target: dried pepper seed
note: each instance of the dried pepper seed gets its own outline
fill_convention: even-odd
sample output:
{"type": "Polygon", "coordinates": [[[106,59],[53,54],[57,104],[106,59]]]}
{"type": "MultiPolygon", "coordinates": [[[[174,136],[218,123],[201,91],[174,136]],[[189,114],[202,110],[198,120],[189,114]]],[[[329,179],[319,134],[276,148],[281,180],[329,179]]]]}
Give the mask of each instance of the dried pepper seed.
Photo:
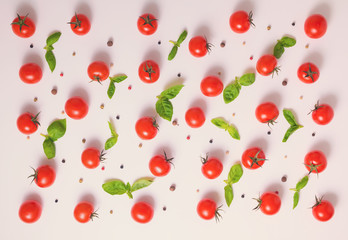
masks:
{"type": "Polygon", "coordinates": [[[30,44],[30,48],[33,48],[35,46],[32,44],[30,44]]]}
{"type": "Polygon", "coordinates": [[[286,79],[282,81],[282,85],[285,86],[287,85],[287,80],[286,79]]]}
{"type": "Polygon", "coordinates": [[[83,182],[83,178],[80,178],[79,181],[79,183],[82,183],[83,182]]]}
{"type": "Polygon", "coordinates": [[[28,141],[30,138],[30,136],[27,136],[28,141]]]}
{"type": "Polygon", "coordinates": [[[161,45],[161,41],[159,39],[158,44],[159,45],[161,45]]]}
{"type": "Polygon", "coordinates": [[[104,171],[105,170],[105,166],[102,166],[101,170],[104,171]]]}
{"type": "Polygon", "coordinates": [[[55,203],[58,203],[58,199],[55,199],[55,203]]]}
{"type": "Polygon", "coordinates": [[[181,77],[181,73],[179,73],[178,72],[177,77],[181,77]]]}
{"type": "Polygon", "coordinates": [[[76,54],[75,50],[72,54],[72,56],[75,56],[76,54]]]}
{"type": "Polygon", "coordinates": [[[225,154],[226,153],[227,156],[230,152],[229,150],[226,150],[225,154]]]}
{"type": "Polygon", "coordinates": [[[267,134],[270,135],[271,135],[271,131],[268,131],[267,134]]]}
{"type": "Polygon", "coordinates": [[[114,63],[111,62],[110,65],[111,69],[114,65],[114,63]]]}
{"type": "Polygon", "coordinates": [[[275,191],[276,194],[279,194],[279,191],[275,191]]]}
{"type": "Polygon", "coordinates": [[[244,198],[245,196],[245,194],[243,194],[242,193],[241,198],[244,198]]]}
{"type": "Polygon", "coordinates": [[[210,138],[209,143],[213,143],[213,139],[211,139],[210,138]]]}
{"type": "Polygon", "coordinates": [[[101,104],[100,107],[102,109],[104,109],[104,104],[101,104]]]}
{"type": "Polygon", "coordinates": [[[38,101],[38,98],[36,97],[35,96],[33,101],[36,102],[38,101]]]}
{"type": "Polygon", "coordinates": [[[113,46],[113,42],[114,41],[110,40],[108,41],[107,42],[107,46],[109,47],[113,46]]]}
{"type": "Polygon", "coordinates": [[[163,206],[162,210],[163,208],[163,211],[165,211],[167,210],[166,206],[163,206]]]}
{"type": "Polygon", "coordinates": [[[246,43],[246,41],[242,41],[244,42],[241,44],[245,45],[246,43]]]}
{"type": "Polygon", "coordinates": [[[287,158],[287,155],[285,155],[284,158],[287,158]]]}
{"type": "Polygon", "coordinates": [[[119,114],[118,116],[117,114],[116,119],[119,120],[120,118],[119,114]]]}
{"type": "Polygon", "coordinates": [[[282,182],[286,182],[287,181],[287,177],[284,175],[281,179],[282,182]]]}
{"type": "Polygon", "coordinates": [[[198,189],[196,190],[197,194],[200,190],[198,189]]]}
{"type": "Polygon", "coordinates": [[[316,134],[314,131],[312,134],[313,138],[316,134]]]}
{"type": "Polygon", "coordinates": [[[267,28],[267,30],[271,30],[271,25],[268,25],[267,28]]]}
{"type": "Polygon", "coordinates": [[[172,121],[172,125],[175,126],[179,125],[178,124],[178,123],[176,119],[172,121]]]}
{"type": "Polygon", "coordinates": [[[61,114],[65,114],[64,110],[62,110],[61,114]]]}
{"type": "Polygon", "coordinates": [[[63,77],[64,75],[62,71],[60,74],[60,77],[63,77]]]}
{"type": "Polygon", "coordinates": [[[292,26],[295,26],[295,22],[292,22],[292,26]]]}
{"type": "Polygon", "coordinates": [[[220,76],[221,74],[221,72],[216,73],[220,76]]]}
{"type": "Polygon", "coordinates": [[[121,166],[120,164],[120,168],[123,169],[124,167],[123,163],[121,166]]]}
{"type": "Polygon", "coordinates": [[[250,58],[250,60],[253,60],[253,55],[251,55],[250,58]]]}
{"type": "Polygon", "coordinates": [[[131,90],[132,88],[132,86],[130,84],[128,87],[128,90],[131,90]]]}
{"type": "Polygon", "coordinates": [[[309,48],[309,44],[306,44],[305,47],[307,50],[309,48]]]}
{"type": "Polygon", "coordinates": [[[110,210],[110,214],[113,214],[113,210],[110,210]]]}
{"type": "Polygon", "coordinates": [[[176,189],[176,185],[174,184],[172,184],[169,189],[171,191],[175,191],[176,189]]]}
{"type": "Polygon", "coordinates": [[[52,96],[53,95],[56,95],[57,93],[57,89],[55,88],[54,87],[51,91],[52,96]]]}
{"type": "Polygon", "coordinates": [[[300,100],[304,99],[303,98],[302,94],[300,97],[300,100]]]}
{"type": "Polygon", "coordinates": [[[143,144],[141,143],[139,143],[138,147],[141,148],[142,148],[143,144]]]}
{"type": "Polygon", "coordinates": [[[233,118],[236,114],[234,113],[232,114],[233,118]]]}
{"type": "Polygon", "coordinates": [[[84,137],[82,140],[82,143],[85,143],[86,141],[86,139],[84,137]]]}
{"type": "Polygon", "coordinates": [[[62,163],[65,163],[67,161],[64,159],[62,159],[62,163]]]}
{"type": "Polygon", "coordinates": [[[223,48],[224,48],[226,44],[223,40],[220,44],[220,47],[223,48]]]}

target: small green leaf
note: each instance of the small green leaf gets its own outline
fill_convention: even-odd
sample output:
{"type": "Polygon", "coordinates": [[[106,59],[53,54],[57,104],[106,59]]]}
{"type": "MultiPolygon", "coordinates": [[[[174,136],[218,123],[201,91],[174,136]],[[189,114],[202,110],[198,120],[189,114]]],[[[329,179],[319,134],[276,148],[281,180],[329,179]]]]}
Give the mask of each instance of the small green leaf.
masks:
{"type": "Polygon", "coordinates": [[[282,142],[286,142],[291,135],[297,130],[303,127],[304,126],[298,125],[293,125],[295,126],[290,126],[290,127],[285,134],[283,139],[282,142]]]}
{"type": "Polygon", "coordinates": [[[278,60],[281,57],[285,50],[285,49],[281,42],[279,40],[275,46],[274,47],[273,54],[278,60]]]}
{"type": "Polygon", "coordinates": [[[188,34],[186,30],[184,30],[179,37],[177,43],[179,45],[186,39],[187,35],[188,34]]]}
{"type": "Polygon", "coordinates": [[[146,187],[152,184],[153,180],[154,179],[143,178],[142,179],[138,179],[138,180],[134,182],[131,188],[131,192],[133,192],[146,187]]]}
{"type": "Polygon", "coordinates": [[[112,195],[121,195],[125,193],[126,193],[126,186],[124,182],[120,180],[112,180],[114,181],[110,181],[103,184],[102,187],[104,191],[112,195]]]}
{"type": "Polygon", "coordinates": [[[171,121],[173,113],[173,107],[171,102],[166,98],[160,98],[156,103],[156,111],[159,115],[161,117],[166,120],[171,121]]]}
{"type": "Polygon", "coordinates": [[[107,150],[113,147],[117,142],[118,137],[117,136],[113,136],[108,139],[107,140],[105,143],[104,149],[107,150]]]}
{"type": "Polygon", "coordinates": [[[243,170],[241,166],[241,164],[237,163],[233,165],[230,169],[228,176],[228,180],[227,180],[229,184],[233,184],[238,182],[242,176],[243,174],[243,170]]]}
{"type": "Polygon", "coordinates": [[[288,37],[284,36],[286,37],[284,37],[279,41],[282,45],[284,47],[288,48],[294,46],[296,44],[296,40],[294,38],[288,37]]]}
{"type": "Polygon", "coordinates": [[[229,123],[224,120],[225,119],[219,118],[215,118],[210,121],[216,126],[222,129],[227,130],[228,126],[229,128],[229,123]]]}
{"type": "Polygon", "coordinates": [[[224,188],[225,196],[225,200],[228,207],[229,207],[232,202],[232,201],[234,197],[233,190],[231,185],[226,185],[224,188]]]}
{"type": "Polygon", "coordinates": [[[126,190],[130,192],[131,190],[131,186],[129,182],[127,182],[126,186],[126,190]]]}
{"type": "Polygon", "coordinates": [[[126,192],[126,193],[130,199],[133,199],[133,196],[131,192],[129,191],[126,192]]]}
{"type": "Polygon", "coordinates": [[[117,75],[113,77],[109,77],[110,80],[114,83],[119,83],[125,80],[125,78],[126,80],[128,76],[126,75],[120,74],[122,75],[117,75]]]}
{"type": "Polygon", "coordinates": [[[109,88],[108,86],[107,94],[110,100],[112,98],[115,92],[115,85],[113,81],[110,81],[109,88]]]}
{"type": "Polygon", "coordinates": [[[170,54],[169,52],[168,59],[169,61],[173,59],[174,59],[175,55],[176,56],[178,49],[178,47],[177,46],[173,46],[173,49],[172,47],[170,54]]]}
{"type": "Polygon", "coordinates": [[[66,119],[59,119],[50,124],[48,128],[47,127],[48,136],[54,141],[55,141],[64,136],[66,131],[66,119]]]}
{"type": "Polygon", "coordinates": [[[298,125],[294,116],[292,112],[290,111],[292,110],[283,109],[283,114],[288,123],[292,126],[298,125]]]}
{"type": "Polygon", "coordinates": [[[184,86],[185,85],[176,85],[174,86],[169,88],[165,90],[160,94],[159,99],[164,98],[168,99],[172,99],[176,97],[184,86]]]}
{"type": "Polygon", "coordinates": [[[56,66],[56,59],[52,51],[47,51],[45,55],[45,58],[48,64],[51,71],[52,72],[53,72],[56,66]]]}
{"type": "Polygon", "coordinates": [[[51,159],[55,157],[56,151],[55,145],[53,140],[50,138],[48,137],[44,140],[43,145],[43,149],[45,154],[48,159],[51,159]]]}
{"type": "Polygon", "coordinates": [[[240,84],[236,81],[226,86],[226,87],[223,91],[223,98],[225,103],[227,104],[231,102],[236,98],[237,98],[240,92],[241,88],[240,84]]]}
{"type": "Polygon", "coordinates": [[[229,125],[227,129],[227,130],[231,137],[237,140],[240,140],[240,136],[238,131],[233,125],[229,125]]]}
{"type": "Polygon", "coordinates": [[[57,32],[55,33],[54,33],[47,38],[46,42],[47,46],[51,46],[58,41],[61,35],[61,32],[57,32]]]}
{"type": "Polygon", "coordinates": [[[296,185],[296,190],[299,191],[304,188],[307,184],[309,179],[309,178],[307,175],[301,179],[296,185]]]}
{"type": "Polygon", "coordinates": [[[294,194],[293,199],[293,209],[295,209],[298,204],[299,200],[299,192],[296,191],[294,194]]]}
{"type": "Polygon", "coordinates": [[[254,83],[255,81],[255,74],[253,73],[246,73],[248,74],[244,74],[240,79],[238,79],[239,84],[244,86],[248,86],[254,83]]]}
{"type": "Polygon", "coordinates": [[[118,137],[118,135],[114,127],[110,121],[108,121],[109,128],[111,132],[111,135],[114,137],[118,137]]]}

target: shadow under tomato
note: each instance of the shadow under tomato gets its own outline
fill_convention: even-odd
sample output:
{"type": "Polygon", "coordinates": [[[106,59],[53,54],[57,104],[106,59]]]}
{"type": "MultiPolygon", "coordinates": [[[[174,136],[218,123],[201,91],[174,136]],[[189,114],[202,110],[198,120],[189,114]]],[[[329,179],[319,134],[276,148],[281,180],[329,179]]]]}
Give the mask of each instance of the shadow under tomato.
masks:
{"type": "MultiPolygon", "coordinates": [[[[26,16],[28,13],[28,17],[32,19],[35,24],[39,23],[38,22],[38,20],[36,12],[33,7],[29,4],[28,3],[27,1],[24,1],[18,5],[16,13],[17,13],[21,16],[26,16]]],[[[15,15],[14,14],[13,19],[17,16],[15,15]]]]}
{"type": "MultiPolygon", "coordinates": [[[[39,111],[36,105],[31,104],[28,104],[24,105],[21,109],[21,111],[18,116],[21,114],[28,113],[26,112],[33,114],[35,116],[39,111]]],[[[39,123],[40,121],[40,113],[38,117],[39,123]]]]}
{"type": "Polygon", "coordinates": [[[75,87],[71,92],[70,91],[69,98],[77,96],[82,98],[86,101],[88,105],[90,104],[90,100],[88,92],[86,90],[79,87],[75,87]]]}
{"type": "MultiPolygon", "coordinates": [[[[192,38],[198,36],[202,36],[206,38],[207,42],[208,43],[212,44],[211,39],[212,37],[210,29],[208,26],[209,25],[203,25],[199,26],[194,32],[194,36],[193,34],[192,38]]],[[[212,48],[216,47],[213,44],[212,48]]],[[[212,51],[214,50],[212,49],[211,49],[212,51]]],[[[190,40],[192,39],[187,39],[190,40]]]]}
{"type": "MultiPolygon", "coordinates": [[[[206,101],[202,98],[198,98],[194,100],[194,102],[193,100],[189,106],[189,108],[193,108],[197,107],[201,108],[205,115],[206,115],[207,109],[207,105],[206,101]]],[[[207,123],[207,118],[206,121],[207,123]]]]}
{"type": "MultiPolygon", "coordinates": [[[[253,2],[249,1],[241,1],[236,4],[236,6],[232,9],[234,9],[233,12],[239,11],[242,10],[248,12],[253,11],[255,7],[253,2]]],[[[231,13],[232,15],[232,12],[231,13]]]]}
{"type": "Polygon", "coordinates": [[[163,145],[159,147],[158,147],[154,150],[152,155],[151,157],[155,156],[156,155],[163,155],[164,157],[164,152],[165,152],[168,158],[173,158],[173,164],[175,161],[175,156],[173,156],[173,151],[169,144],[165,145],[163,145]]]}
{"type": "MultiPolygon", "coordinates": [[[[155,201],[153,197],[149,195],[141,195],[138,197],[133,197],[136,198],[136,202],[145,202],[152,206],[154,210],[156,206],[155,203],[155,201]]],[[[135,194],[137,194],[136,192],[135,194]]]]}
{"type": "Polygon", "coordinates": [[[326,200],[330,202],[330,204],[331,202],[333,206],[336,207],[339,201],[339,198],[337,194],[333,192],[328,192],[324,193],[317,197],[323,197],[323,200],[326,200]]]}
{"type": "Polygon", "coordinates": [[[282,185],[279,183],[274,183],[269,185],[264,189],[264,190],[261,194],[260,192],[261,196],[264,192],[273,192],[277,193],[277,191],[279,196],[282,200],[284,193],[284,189],[283,185],[282,185]]]}
{"type": "Polygon", "coordinates": [[[151,60],[157,63],[159,67],[160,71],[160,79],[161,77],[161,72],[162,62],[161,55],[160,51],[159,51],[156,49],[151,49],[146,52],[146,53],[143,57],[143,62],[148,61],[146,60],[151,60]]]}
{"type": "MultiPolygon", "coordinates": [[[[102,61],[104,62],[109,66],[111,62],[111,58],[109,53],[103,50],[99,51],[98,51],[94,53],[92,58],[91,62],[98,61],[102,61]]],[[[87,72],[87,69],[86,70],[87,72]]]]}
{"type": "MultiPolygon", "coordinates": [[[[303,63],[310,62],[317,66],[318,66],[319,70],[319,74],[320,72],[320,70],[323,66],[324,59],[322,54],[318,52],[313,52],[305,56],[302,62],[303,63]]],[[[320,77],[321,79],[320,75],[318,81],[320,81],[320,77]]]]}
{"type": "Polygon", "coordinates": [[[223,203],[223,199],[221,195],[221,194],[217,193],[219,192],[214,191],[211,191],[204,193],[202,199],[210,199],[216,202],[217,206],[219,206],[223,203]]]}
{"type": "MultiPolygon", "coordinates": [[[[30,52],[32,53],[27,53],[23,59],[23,63],[22,63],[23,65],[29,63],[34,63],[38,65],[42,70],[44,66],[43,64],[43,60],[42,58],[39,54],[35,53],[30,52]]],[[[43,80],[42,78],[41,81],[43,80]]]]}
{"type": "Polygon", "coordinates": [[[149,2],[144,5],[142,9],[142,11],[143,12],[139,13],[139,17],[140,16],[143,14],[149,13],[150,14],[154,15],[155,18],[161,20],[159,19],[160,17],[160,13],[158,5],[154,0],[153,2],[149,2]]]}
{"type": "Polygon", "coordinates": [[[214,66],[213,66],[209,68],[205,75],[201,80],[203,80],[203,78],[210,76],[214,76],[219,78],[222,82],[223,84],[225,81],[225,77],[224,72],[225,72],[224,68],[218,65],[214,66]]]}
{"type": "Polygon", "coordinates": [[[268,93],[264,96],[259,104],[261,104],[265,102],[271,102],[275,104],[278,108],[279,112],[279,115],[283,114],[281,113],[282,99],[282,95],[278,92],[273,91],[273,92],[268,93]]]}
{"type": "Polygon", "coordinates": [[[256,147],[261,148],[264,153],[267,159],[267,151],[268,145],[267,141],[263,138],[258,138],[252,141],[248,144],[248,148],[251,148],[256,147]]]}
{"type": "Polygon", "coordinates": [[[311,10],[309,15],[308,16],[315,14],[320,14],[324,16],[326,18],[327,22],[329,22],[331,18],[332,9],[331,8],[332,6],[327,3],[323,3],[325,2],[319,4],[311,10]]]}
{"type": "Polygon", "coordinates": [[[335,110],[336,106],[337,108],[338,99],[336,94],[328,94],[326,95],[325,95],[319,99],[319,103],[324,103],[328,104],[335,110]]]}
{"type": "Polygon", "coordinates": [[[37,201],[42,207],[43,202],[41,197],[36,193],[30,193],[26,195],[25,194],[24,201],[28,201],[32,200],[37,201]]]}
{"type": "MultiPolygon", "coordinates": [[[[93,148],[92,147],[97,149],[101,151],[102,150],[104,149],[104,144],[101,142],[100,137],[98,138],[93,138],[89,140],[88,138],[86,142],[87,143],[86,146],[87,144],[86,148],[83,149],[89,148],[93,148]]],[[[107,155],[106,156],[107,158],[107,155]]]]}
{"type": "MultiPolygon", "coordinates": [[[[90,21],[91,25],[93,25],[92,22],[93,18],[93,14],[91,13],[93,13],[90,6],[85,2],[80,2],[80,4],[79,2],[75,8],[75,12],[78,14],[83,14],[87,16],[90,21]]],[[[71,19],[73,16],[72,14],[71,19]]],[[[73,14],[75,14],[74,12],[73,14]]],[[[70,19],[69,20],[70,22],[70,19]]]]}
{"type": "MultiPolygon", "coordinates": [[[[215,157],[216,158],[220,160],[222,164],[223,163],[224,163],[226,159],[224,158],[226,157],[225,150],[216,148],[209,150],[206,154],[208,155],[208,159],[211,158],[215,157]]],[[[207,157],[204,155],[202,155],[203,158],[207,157]]]]}
{"type": "Polygon", "coordinates": [[[329,157],[331,153],[331,147],[330,143],[326,140],[323,140],[316,143],[316,144],[311,147],[311,151],[317,150],[322,151],[325,155],[328,161],[329,161],[329,157]]]}
{"type": "Polygon", "coordinates": [[[85,194],[80,197],[78,202],[83,202],[83,201],[91,203],[94,207],[96,203],[96,200],[94,196],[94,195],[91,194],[91,193],[87,193],[85,194]]]}

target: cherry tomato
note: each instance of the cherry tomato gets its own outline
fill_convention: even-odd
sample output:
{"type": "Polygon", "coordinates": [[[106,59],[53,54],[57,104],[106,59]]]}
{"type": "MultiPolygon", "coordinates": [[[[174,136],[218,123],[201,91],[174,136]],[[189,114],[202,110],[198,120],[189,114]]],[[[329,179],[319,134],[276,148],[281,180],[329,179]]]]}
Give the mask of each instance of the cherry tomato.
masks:
{"type": "Polygon", "coordinates": [[[253,14],[251,10],[249,14],[247,12],[243,11],[236,11],[230,16],[229,23],[232,30],[237,33],[244,33],[249,30],[250,26],[250,25],[254,25],[252,21],[254,20],[252,18],[253,14]]]}
{"type": "Polygon", "coordinates": [[[195,57],[202,57],[204,56],[210,51],[212,44],[208,43],[206,38],[202,36],[196,36],[191,39],[189,43],[189,50],[191,54],[195,57]]]}
{"type": "Polygon", "coordinates": [[[313,172],[318,174],[324,170],[326,169],[327,163],[326,157],[323,152],[319,151],[312,151],[308,153],[307,153],[304,160],[304,163],[309,173],[311,173],[313,172]]]}
{"type": "Polygon", "coordinates": [[[261,104],[256,108],[255,113],[257,120],[262,123],[272,124],[272,126],[275,122],[275,121],[279,115],[279,111],[277,107],[274,103],[270,102],[266,102],[261,104]]]}
{"type": "Polygon", "coordinates": [[[245,167],[249,169],[256,169],[262,166],[264,163],[266,159],[265,160],[265,155],[261,148],[255,147],[254,148],[250,148],[244,151],[243,155],[242,156],[242,163],[244,166],[245,167]]]}
{"type": "Polygon", "coordinates": [[[219,78],[215,76],[206,76],[201,82],[200,87],[201,91],[205,96],[212,97],[218,96],[223,90],[223,84],[219,78]]]}
{"type": "Polygon", "coordinates": [[[195,108],[191,108],[186,111],[185,118],[187,125],[193,128],[198,128],[202,126],[204,124],[205,120],[205,115],[202,109],[198,107],[193,107],[195,108]]]}
{"type": "Polygon", "coordinates": [[[81,159],[81,160],[83,164],[86,168],[93,169],[99,166],[100,162],[104,161],[105,160],[104,155],[106,154],[102,151],[101,153],[98,149],[91,147],[86,149],[82,152],[81,159]]]}
{"type": "Polygon", "coordinates": [[[305,32],[308,37],[316,39],[321,37],[326,33],[327,27],[327,23],[325,17],[319,14],[315,14],[308,17],[305,22],[304,27],[305,32]]]}
{"type": "Polygon", "coordinates": [[[334,116],[334,112],[330,105],[326,104],[321,104],[317,103],[315,106],[314,110],[312,110],[312,118],[314,121],[316,123],[320,125],[325,125],[329,123],[330,123],[334,116]]]}
{"type": "Polygon", "coordinates": [[[26,16],[21,16],[18,14],[17,13],[17,18],[15,18],[11,24],[12,26],[12,31],[18,36],[22,38],[28,38],[32,36],[35,32],[35,30],[36,28],[34,23],[31,18],[28,17],[28,13],[26,16]]]}
{"type": "Polygon", "coordinates": [[[74,210],[74,216],[77,221],[81,223],[85,223],[94,218],[94,217],[98,217],[98,215],[94,210],[94,209],[93,205],[89,202],[84,201],[77,204],[74,210]]]}
{"type": "Polygon", "coordinates": [[[334,213],[334,208],[332,204],[328,201],[326,200],[322,200],[322,198],[318,199],[316,196],[316,203],[312,208],[312,213],[315,218],[320,221],[327,221],[333,217],[334,213]]]}
{"type": "Polygon", "coordinates": [[[76,14],[75,12],[75,16],[73,16],[68,24],[70,24],[72,30],[75,34],[79,35],[83,35],[87,34],[90,30],[91,26],[90,22],[87,16],[83,14],[76,14]]]}
{"type": "Polygon", "coordinates": [[[257,61],[256,68],[258,73],[263,76],[268,76],[272,74],[272,77],[274,72],[278,72],[279,70],[279,68],[277,66],[277,59],[272,55],[264,55],[257,61]]]}
{"type": "Polygon", "coordinates": [[[218,177],[219,177],[223,170],[223,165],[219,159],[213,157],[211,158],[205,157],[207,158],[202,158],[202,164],[201,170],[204,176],[209,179],[214,179],[218,177]]]}
{"type": "Polygon", "coordinates": [[[276,214],[279,210],[281,206],[281,200],[277,193],[271,192],[264,192],[259,199],[256,199],[258,202],[259,203],[255,210],[260,209],[261,211],[262,212],[267,215],[272,215],[276,214]]]}
{"type": "Polygon", "coordinates": [[[92,79],[92,81],[96,81],[100,83],[102,81],[106,80],[109,76],[110,72],[109,71],[109,67],[105,62],[101,61],[94,61],[96,62],[92,62],[88,67],[87,72],[90,79],[92,79]]]}
{"type": "Polygon", "coordinates": [[[312,63],[308,62],[303,64],[298,68],[297,74],[298,78],[303,82],[308,84],[316,82],[318,80],[320,73],[318,67],[312,63]]]}
{"type": "Polygon", "coordinates": [[[157,81],[159,79],[160,75],[160,71],[159,67],[157,63],[151,60],[147,60],[140,64],[138,71],[139,78],[144,82],[147,83],[153,83],[157,81]]]}
{"type": "Polygon", "coordinates": [[[29,113],[24,113],[17,118],[17,126],[18,130],[24,134],[28,135],[33,133],[37,131],[38,127],[40,124],[38,120],[37,120],[39,113],[34,116],[33,114],[29,113]]]}
{"type": "Polygon", "coordinates": [[[68,116],[73,119],[78,120],[83,118],[87,115],[88,111],[88,105],[84,99],[80,97],[76,96],[67,100],[65,106],[65,111],[68,116]]]}
{"type": "Polygon", "coordinates": [[[197,206],[197,212],[200,217],[205,220],[209,220],[215,217],[218,221],[221,216],[219,212],[220,208],[218,208],[216,202],[208,198],[206,198],[201,200],[200,200],[197,206]]]}
{"type": "Polygon", "coordinates": [[[152,174],[159,177],[167,175],[169,172],[170,171],[173,158],[168,158],[165,152],[164,151],[164,155],[157,155],[152,158],[151,159],[149,163],[149,168],[152,174]]]}
{"type": "Polygon", "coordinates": [[[34,84],[38,82],[42,79],[42,70],[40,66],[34,63],[27,63],[22,66],[19,71],[19,76],[21,80],[25,83],[30,84],[34,84]]]}
{"type": "Polygon", "coordinates": [[[28,177],[33,177],[33,180],[39,187],[44,188],[51,186],[54,183],[56,176],[55,170],[50,166],[48,165],[45,165],[41,166],[35,170],[34,168],[34,174],[33,174],[28,177]]]}
{"type": "Polygon", "coordinates": [[[138,18],[137,25],[138,29],[142,34],[147,35],[151,35],[155,33],[157,29],[158,25],[157,20],[152,14],[143,14],[138,18]]]}
{"type": "Polygon", "coordinates": [[[138,202],[134,204],[131,210],[131,215],[134,220],[139,223],[148,223],[153,217],[153,207],[149,204],[145,202],[138,202]]]}
{"type": "Polygon", "coordinates": [[[40,217],[42,212],[42,208],[40,203],[36,201],[32,200],[28,200],[21,205],[18,213],[21,220],[26,223],[33,223],[37,221],[40,217]]]}
{"type": "Polygon", "coordinates": [[[135,129],[137,134],[140,138],[144,140],[148,140],[152,139],[156,136],[158,131],[158,127],[159,127],[154,118],[148,117],[142,117],[136,122],[135,129]]]}

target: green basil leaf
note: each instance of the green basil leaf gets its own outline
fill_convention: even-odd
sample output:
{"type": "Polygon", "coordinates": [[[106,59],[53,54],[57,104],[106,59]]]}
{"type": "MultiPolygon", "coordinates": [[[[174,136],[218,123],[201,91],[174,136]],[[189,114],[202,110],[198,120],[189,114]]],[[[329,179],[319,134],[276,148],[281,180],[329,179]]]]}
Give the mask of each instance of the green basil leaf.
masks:
{"type": "Polygon", "coordinates": [[[44,140],[43,145],[43,149],[45,154],[48,159],[51,159],[55,157],[56,151],[55,145],[53,140],[50,138],[48,137],[44,140]]]}
{"type": "Polygon", "coordinates": [[[237,140],[240,140],[240,136],[238,131],[233,125],[229,125],[227,129],[227,130],[231,137],[237,140]]]}
{"type": "Polygon", "coordinates": [[[45,55],[45,58],[48,64],[51,71],[52,72],[53,72],[56,66],[56,59],[52,51],[47,51],[45,55]]]}
{"type": "Polygon", "coordinates": [[[173,46],[172,50],[171,51],[168,56],[168,60],[170,61],[170,60],[174,59],[175,55],[176,56],[178,49],[178,47],[177,46],[173,46]]]}
{"type": "Polygon", "coordinates": [[[186,39],[187,35],[188,34],[186,30],[184,30],[181,34],[178,39],[177,44],[180,46],[181,43],[186,39]]]}
{"type": "Polygon", "coordinates": [[[128,76],[126,75],[116,75],[118,76],[110,77],[108,78],[114,83],[119,83],[125,80],[125,78],[126,80],[128,76]]]}
{"type": "Polygon", "coordinates": [[[307,175],[301,179],[296,185],[296,191],[300,191],[302,189],[307,185],[309,178],[307,175]]]}
{"type": "Polygon", "coordinates": [[[273,50],[273,54],[278,60],[281,57],[285,50],[285,49],[281,42],[278,41],[276,45],[275,45],[273,50]]]}
{"type": "Polygon", "coordinates": [[[228,85],[223,91],[223,98],[225,103],[227,104],[231,102],[236,98],[237,98],[240,92],[241,88],[240,84],[236,81],[235,82],[228,85]]]}
{"type": "Polygon", "coordinates": [[[299,192],[296,191],[294,194],[293,199],[293,209],[295,209],[298,204],[299,200],[299,192]]]}
{"type": "Polygon", "coordinates": [[[57,32],[55,33],[54,33],[47,38],[46,42],[47,46],[51,46],[58,41],[61,35],[61,32],[57,32]]]}
{"type": "Polygon", "coordinates": [[[118,135],[114,127],[110,121],[108,121],[109,128],[111,132],[111,134],[112,136],[117,138],[118,136],[118,135]]]}
{"type": "Polygon", "coordinates": [[[286,142],[291,135],[297,130],[303,127],[304,126],[298,125],[292,125],[294,126],[290,126],[290,127],[285,134],[283,139],[282,142],[286,142]]]}
{"type": "Polygon", "coordinates": [[[110,100],[112,98],[115,92],[115,85],[113,81],[110,81],[109,88],[108,86],[107,94],[110,100]]]}
{"type": "Polygon", "coordinates": [[[131,191],[131,186],[129,182],[127,182],[126,187],[126,191],[130,191],[129,192],[131,191]]]}
{"type": "Polygon", "coordinates": [[[225,196],[225,200],[228,207],[230,206],[234,197],[233,190],[231,185],[226,185],[224,188],[225,196]]]}
{"type": "Polygon", "coordinates": [[[160,98],[172,99],[176,97],[184,86],[185,85],[176,85],[174,86],[169,88],[165,90],[160,94],[159,98],[162,99],[160,98]]]}
{"type": "Polygon", "coordinates": [[[283,45],[281,46],[288,48],[294,46],[296,44],[296,40],[294,38],[288,37],[283,37],[279,42],[283,45]]]}
{"type": "Polygon", "coordinates": [[[238,79],[239,84],[244,86],[248,86],[254,83],[255,81],[255,74],[253,73],[246,73],[248,74],[244,74],[240,79],[238,79]]]}
{"type": "Polygon", "coordinates": [[[284,109],[283,110],[283,114],[288,123],[292,126],[298,125],[295,118],[293,114],[290,110],[284,109]]]}
{"type": "Polygon", "coordinates": [[[241,166],[241,164],[237,163],[238,164],[234,164],[230,169],[228,176],[228,183],[231,184],[237,183],[239,181],[243,174],[243,170],[241,166]]]}
{"type": "Polygon", "coordinates": [[[133,196],[131,192],[129,191],[126,192],[126,193],[130,199],[133,199],[133,196]]]}
{"type": "Polygon", "coordinates": [[[105,143],[104,149],[107,150],[113,147],[117,142],[118,137],[117,136],[113,136],[108,139],[107,140],[105,143]]]}
{"type": "Polygon", "coordinates": [[[143,179],[139,179],[135,181],[131,187],[131,192],[133,192],[143,188],[147,187],[152,184],[153,180],[154,179],[145,178],[141,178],[143,179]]]}
{"type": "Polygon", "coordinates": [[[160,98],[156,103],[156,111],[159,115],[161,117],[166,120],[171,121],[173,113],[173,107],[171,102],[166,98],[160,98]]]}
{"type": "Polygon", "coordinates": [[[120,180],[112,180],[114,181],[110,181],[103,184],[102,187],[104,191],[112,195],[121,195],[125,193],[126,193],[126,186],[124,182],[120,180]]]}
{"type": "Polygon", "coordinates": [[[48,136],[54,141],[55,141],[64,136],[66,131],[66,119],[59,119],[50,124],[48,128],[47,127],[48,136]]]}
{"type": "Polygon", "coordinates": [[[222,129],[227,130],[228,126],[229,128],[229,123],[224,120],[225,119],[219,118],[215,118],[210,121],[216,126],[222,129]]]}

